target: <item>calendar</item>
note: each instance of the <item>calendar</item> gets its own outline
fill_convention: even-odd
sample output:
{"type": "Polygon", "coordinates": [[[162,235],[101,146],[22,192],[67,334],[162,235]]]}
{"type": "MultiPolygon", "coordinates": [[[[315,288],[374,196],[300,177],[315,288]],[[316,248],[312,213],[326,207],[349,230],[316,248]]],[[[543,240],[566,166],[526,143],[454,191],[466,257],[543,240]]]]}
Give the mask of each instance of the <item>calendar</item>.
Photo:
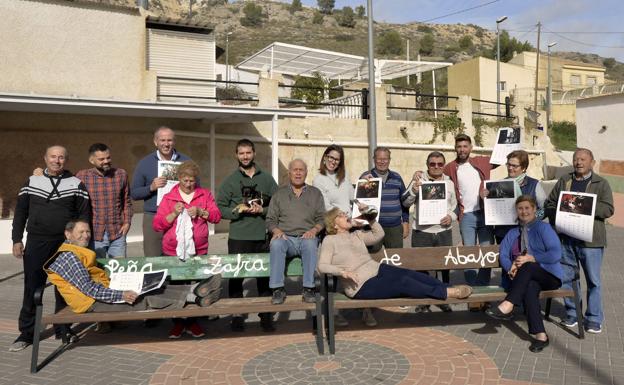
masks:
{"type": "MultiPolygon", "coordinates": [[[[118,272],[111,274],[109,288],[111,289],[125,291],[133,291],[140,295],[159,288],[162,286],[167,276],[168,269],[146,272],[118,272]]],[[[119,302],[124,302],[123,300],[119,302]]]]}
{"type": "Polygon", "coordinates": [[[497,141],[493,149],[490,161],[491,164],[505,164],[507,155],[513,151],[522,149],[521,140],[521,128],[519,127],[511,128],[513,127],[505,127],[498,130],[497,141]]]}
{"type": "MultiPolygon", "coordinates": [[[[371,178],[369,179],[361,179],[357,181],[354,196],[354,201],[374,207],[379,214],[381,203],[382,182],[380,178],[371,178]]],[[[361,214],[357,204],[353,204],[352,213],[352,218],[358,218],[361,214]]],[[[357,221],[366,224],[369,222],[362,219],[357,219],[357,221]]],[[[376,219],[377,219],[379,215],[378,213],[376,219]]]]}
{"type": "Polygon", "coordinates": [[[558,232],[586,242],[591,242],[593,238],[593,227],[595,212],[597,196],[596,194],[578,192],[562,191],[559,196],[557,207],[555,228],[558,232]]]}
{"type": "Polygon", "coordinates": [[[517,216],[515,207],[516,193],[515,180],[500,180],[496,181],[484,181],[485,188],[488,190],[488,195],[484,200],[485,225],[513,225],[517,223],[517,216]]]}
{"type": "Polygon", "coordinates": [[[439,225],[442,218],[444,218],[448,213],[446,182],[427,182],[423,181],[419,189],[418,216],[418,225],[439,225]]]}

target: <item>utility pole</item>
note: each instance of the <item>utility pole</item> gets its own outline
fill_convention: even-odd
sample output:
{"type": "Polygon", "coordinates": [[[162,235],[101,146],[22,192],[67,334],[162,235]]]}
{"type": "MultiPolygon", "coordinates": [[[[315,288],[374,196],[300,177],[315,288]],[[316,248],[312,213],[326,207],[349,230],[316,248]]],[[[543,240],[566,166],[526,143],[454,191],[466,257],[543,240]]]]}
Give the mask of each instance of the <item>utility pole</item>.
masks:
{"type": "Polygon", "coordinates": [[[374,163],[373,158],[375,149],[377,145],[376,118],[376,102],[375,93],[376,79],[374,59],[373,18],[373,13],[372,0],[367,0],[368,30],[368,66],[369,88],[368,97],[369,95],[369,102],[368,137],[368,142],[369,168],[374,168],[374,163]]]}
{"type": "Polygon", "coordinates": [[[535,79],[534,102],[533,109],[536,115],[536,128],[537,126],[537,105],[539,78],[539,69],[540,47],[540,42],[541,26],[541,22],[538,22],[537,25],[538,30],[537,35],[537,45],[536,66],[535,79]]]}
{"type": "MultiPolygon", "coordinates": [[[[407,51],[406,53],[407,61],[409,64],[410,56],[410,51],[409,53],[410,47],[410,42],[409,37],[406,41],[407,43],[407,51]]],[[[409,87],[410,83],[410,75],[408,71],[407,80],[407,84],[409,87]]]]}

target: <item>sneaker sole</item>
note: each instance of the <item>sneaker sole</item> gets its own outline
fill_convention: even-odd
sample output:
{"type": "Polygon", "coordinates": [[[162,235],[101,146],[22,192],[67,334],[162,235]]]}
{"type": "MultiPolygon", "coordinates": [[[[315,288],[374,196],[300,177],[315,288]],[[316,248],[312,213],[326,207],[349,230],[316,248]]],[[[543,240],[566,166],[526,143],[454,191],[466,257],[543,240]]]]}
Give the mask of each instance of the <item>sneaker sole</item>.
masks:
{"type": "Polygon", "coordinates": [[[603,331],[600,329],[601,330],[592,329],[586,329],[587,334],[588,333],[595,334],[599,334],[603,331]]]}
{"type": "Polygon", "coordinates": [[[578,326],[578,322],[570,323],[561,322],[560,324],[563,326],[564,326],[568,328],[574,328],[578,326]]]}
{"type": "Polygon", "coordinates": [[[178,335],[169,335],[168,338],[171,339],[178,339],[182,337],[182,334],[178,335]]]}
{"type": "Polygon", "coordinates": [[[199,284],[194,290],[194,294],[198,297],[206,297],[218,290],[220,291],[221,287],[221,275],[219,274],[208,278],[199,284]]]}
{"type": "Polygon", "coordinates": [[[200,338],[206,335],[204,334],[206,333],[199,334],[199,335],[191,333],[193,332],[186,331],[186,335],[187,334],[193,337],[194,338],[200,338]]]}

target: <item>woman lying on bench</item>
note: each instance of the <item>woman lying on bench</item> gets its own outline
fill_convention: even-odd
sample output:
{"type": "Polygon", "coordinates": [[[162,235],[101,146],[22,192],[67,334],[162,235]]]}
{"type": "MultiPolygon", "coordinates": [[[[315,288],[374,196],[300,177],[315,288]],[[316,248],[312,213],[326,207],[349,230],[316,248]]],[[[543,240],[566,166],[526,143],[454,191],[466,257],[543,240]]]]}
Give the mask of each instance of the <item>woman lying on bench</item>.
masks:
{"type": "Polygon", "coordinates": [[[537,206],[536,199],[528,195],[522,195],[515,202],[519,226],[512,229],[507,233],[500,246],[500,263],[503,269],[502,285],[508,293],[505,300],[497,306],[486,310],[486,314],[493,318],[501,320],[510,320],[513,316],[513,310],[514,306],[524,305],[530,334],[536,335],[529,348],[530,352],[541,352],[549,343],[541,313],[539,298],[540,291],[558,289],[562,283],[563,272],[560,263],[562,251],[559,238],[550,225],[536,218],[537,206]]]}
{"type": "Polygon", "coordinates": [[[382,228],[375,220],[368,220],[371,224],[371,231],[358,230],[350,231],[354,225],[351,220],[346,214],[337,208],[333,208],[325,214],[325,226],[327,234],[322,243],[318,265],[318,270],[322,273],[332,274],[340,277],[346,295],[351,298],[360,299],[381,299],[402,297],[421,298],[433,298],[443,300],[450,298],[467,298],[472,292],[472,287],[465,285],[449,286],[435,278],[419,272],[377,262],[371,258],[366,246],[379,243],[385,234],[382,228]]]}

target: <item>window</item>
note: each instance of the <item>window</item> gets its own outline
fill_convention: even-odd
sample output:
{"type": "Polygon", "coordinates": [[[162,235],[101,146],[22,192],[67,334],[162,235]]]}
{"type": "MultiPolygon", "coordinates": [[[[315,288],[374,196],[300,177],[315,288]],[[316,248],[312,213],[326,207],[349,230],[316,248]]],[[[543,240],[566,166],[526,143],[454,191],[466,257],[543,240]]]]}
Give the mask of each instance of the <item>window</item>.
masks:
{"type": "Polygon", "coordinates": [[[580,86],[581,84],[581,77],[582,76],[573,74],[571,75],[570,76],[570,84],[572,85],[576,85],[580,86]]]}
{"type": "Polygon", "coordinates": [[[501,81],[500,84],[500,91],[506,91],[507,89],[506,81],[501,81]]]}
{"type": "Polygon", "coordinates": [[[597,81],[596,77],[592,76],[587,76],[586,81],[586,85],[591,86],[592,86],[596,85],[597,81]]]}

